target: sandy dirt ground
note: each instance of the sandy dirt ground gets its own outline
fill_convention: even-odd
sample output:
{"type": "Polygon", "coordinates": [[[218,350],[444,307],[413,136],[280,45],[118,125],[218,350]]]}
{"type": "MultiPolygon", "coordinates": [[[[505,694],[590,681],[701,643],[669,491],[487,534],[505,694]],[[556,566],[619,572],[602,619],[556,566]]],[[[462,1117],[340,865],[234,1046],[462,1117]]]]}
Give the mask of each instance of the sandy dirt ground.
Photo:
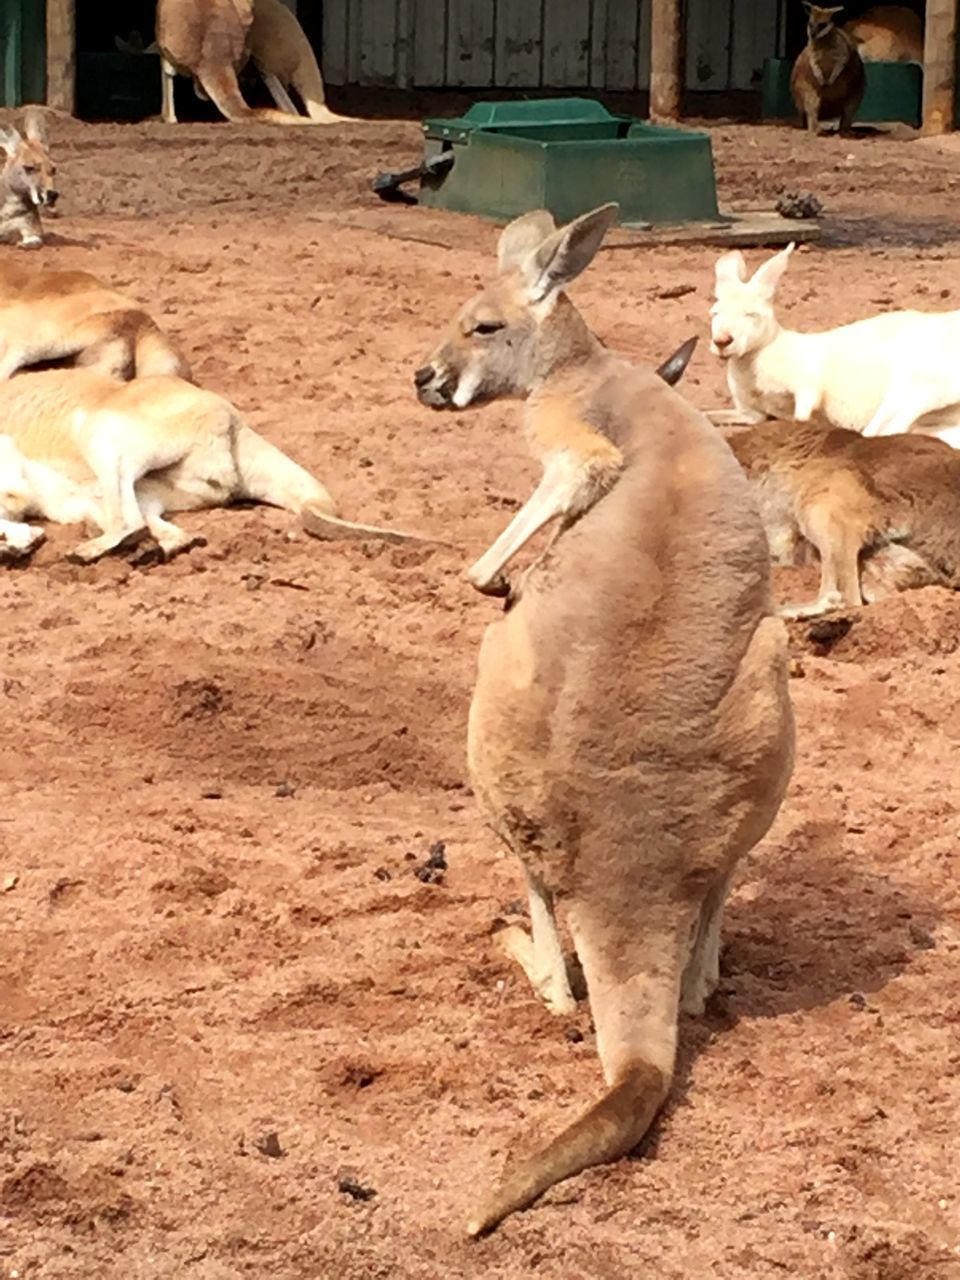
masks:
{"type": "MultiPolygon", "coordinates": [[[[942,1280],[960,1276],[960,780],[960,600],[931,589],[859,613],[835,642],[800,624],[792,633],[800,761],[779,821],[744,867],[727,919],[723,986],[702,1021],[685,1020],[675,1095],[642,1153],[571,1180],[477,1245],[462,1236],[469,1208],[512,1150],[560,1129],[601,1087],[588,1011],[555,1021],[490,943],[495,920],[523,918],[521,875],[483,828],[465,780],[465,723],[478,640],[499,606],[471,594],[461,572],[503,525],[533,482],[511,405],[438,416],[416,405],[410,375],[441,323],[491,268],[494,229],[471,219],[379,204],[367,189],[374,172],[418,158],[418,125],[383,121],[292,134],[218,126],[54,126],[63,209],[36,264],[93,270],[138,296],[184,344],[199,380],[234,399],[254,425],[325,479],[347,515],[439,535],[450,549],[317,544],[285,513],[253,508],[184,516],[209,544],[170,565],[139,570],[119,557],[85,569],[63,560],[78,533],[56,528],[29,568],[0,574],[2,754],[0,825],[0,1277],[43,1280],[418,1279],[423,1277],[942,1280]],[[438,879],[416,875],[440,841],[449,867],[438,879]]],[[[886,308],[960,306],[960,154],[905,137],[813,141],[784,128],[712,126],[723,204],[770,205],[783,188],[813,190],[825,204],[825,244],[797,254],[782,290],[784,312],[800,327],[845,321],[886,308]]],[[[574,296],[602,338],[638,360],[659,360],[692,332],[705,335],[715,250],[642,245],[602,252],[574,296]]],[[[726,403],[720,370],[702,346],[684,388],[703,407],[726,403]]],[[[778,573],[781,595],[812,587],[808,575],[778,573]]]]}

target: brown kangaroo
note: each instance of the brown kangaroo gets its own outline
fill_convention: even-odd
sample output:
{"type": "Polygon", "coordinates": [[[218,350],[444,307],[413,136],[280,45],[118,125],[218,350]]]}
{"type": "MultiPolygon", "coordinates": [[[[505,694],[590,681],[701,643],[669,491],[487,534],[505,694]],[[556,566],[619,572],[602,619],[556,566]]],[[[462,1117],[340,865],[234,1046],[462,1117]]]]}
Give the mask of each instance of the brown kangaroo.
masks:
{"type": "Polygon", "coordinates": [[[56,169],[49,152],[43,115],[36,108],[30,107],[25,111],[23,136],[14,126],[0,126],[0,146],[6,158],[0,173],[0,235],[17,235],[20,247],[37,249],[44,242],[40,208],[53,209],[59,194],[55,185],[56,169]]]}
{"type": "Polygon", "coordinates": [[[864,95],[866,84],[864,67],[854,38],[834,23],[834,16],[842,11],[843,6],[825,8],[804,1],[804,7],[808,14],[808,42],[796,60],[792,71],[790,84],[793,100],[808,131],[814,135],[818,134],[821,119],[839,116],[839,132],[848,133],[864,95]]]}
{"type": "Polygon", "coordinates": [[[122,295],[88,272],[56,270],[29,271],[11,263],[0,265],[0,382],[29,367],[70,361],[122,380],[154,374],[166,374],[190,378],[190,369],[179,347],[136,302],[122,295]]]}
{"type": "Polygon", "coordinates": [[[562,904],[587,984],[606,1090],[596,1103],[549,1143],[536,1136],[531,1153],[513,1160],[496,1190],[471,1214],[467,1232],[478,1236],[567,1176],[629,1152],[641,1140],[667,1096],[674,1068],[679,1008],[698,1013],[717,984],[720,916],[737,861],[765,834],[778,810],[792,769],[793,721],[787,689],[785,625],[772,615],[767,544],[750,486],[722,438],[704,417],[652,372],[610,353],[593,335],[563,290],[591,262],[618,210],[609,204],[557,230],[547,212],[535,211],[510,224],[500,237],[498,278],[463,307],[415,379],[420,400],[436,408],[458,408],[501,397],[527,399],[526,434],[545,471],[534,494],[468,576],[481,592],[502,592],[504,567],[538,529],[557,520],[554,541],[524,577],[503,617],[486,630],[469,720],[468,761],[474,789],[489,824],[522,861],[528,883],[533,934],[506,930],[503,943],[553,1011],[568,1012],[575,1001],[554,913],[562,904]]]}
{"type": "MultiPolygon", "coordinates": [[[[167,123],[176,123],[172,80],[177,72],[191,76],[201,95],[209,98],[229,122],[263,122],[289,126],[326,123],[339,118],[324,109],[310,118],[271,108],[252,108],[243,100],[237,76],[251,55],[252,30],[255,16],[253,0],[157,0],[156,39],[162,56],[163,118],[167,123]]],[[[290,41],[289,23],[276,22],[274,13],[261,15],[257,33],[258,61],[261,65],[271,64],[271,57],[264,53],[270,30],[287,52],[290,41]]],[[[285,54],[282,60],[285,66],[289,59],[285,54]]],[[[271,79],[278,84],[277,73],[271,79]]]]}
{"type": "Polygon", "coordinates": [[[815,551],[821,565],[821,584],[816,601],[784,605],[778,612],[787,617],[814,617],[839,607],[854,607],[879,600],[897,591],[928,585],[960,587],[960,453],[938,438],[910,434],[868,439],[855,432],[807,423],[771,421],[731,435],[728,442],[754,488],[773,557],[781,564],[803,564],[807,551],[815,551]]]}

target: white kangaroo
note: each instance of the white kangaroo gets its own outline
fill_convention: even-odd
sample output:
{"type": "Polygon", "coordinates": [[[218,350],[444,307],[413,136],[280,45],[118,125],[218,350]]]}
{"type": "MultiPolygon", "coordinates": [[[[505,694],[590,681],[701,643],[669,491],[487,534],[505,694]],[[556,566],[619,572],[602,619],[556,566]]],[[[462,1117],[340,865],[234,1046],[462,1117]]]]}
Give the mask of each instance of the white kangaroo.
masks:
{"type": "Polygon", "coordinates": [[[484,636],[469,721],[468,754],[471,781],[488,822],[524,864],[534,935],[506,930],[504,942],[553,1011],[567,1012],[575,1006],[554,909],[563,905],[587,985],[607,1091],[555,1138],[510,1163],[500,1184],[469,1218],[468,1233],[479,1236],[563,1178],[626,1153],[642,1139],[667,1095],[674,1068],[679,1007],[698,1013],[717,984],[720,916],[737,861],[765,834],[777,812],[792,768],[793,724],[788,693],[784,623],[772,616],[767,543],[749,484],[717,430],[655,374],[610,353],[592,334],[563,290],[589,264],[618,211],[609,204],[556,231],[549,213],[535,211],[510,224],[499,239],[500,276],[462,308],[415,379],[420,401],[441,410],[504,397],[527,399],[526,434],[545,471],[535,493],[469,574],[479,591],[503,593],[506,565],[540,527],[556,520],[558,532],[484,636]]]}
{"type": "Polygon", "coordinates": [[[391,541],[427,541],[412,535],[339,519],[333,499],[322,483],[251,429],[229,400],[174,376],[150,376],[122,384],[88,369],[24,374],[0,385],[0,424],[8,438],[0,455],[0,523],[9,554],[23,554],[37,544],[40,531],[24,532],[24,523],[33,517],[66,524],[85,520],[99,527],[100,533],[76,546],[70,557],[86,564],[117,548],[129,546],[149,533],[166,559],[203,541],[165,519],[166,513],[224,506],[247,499],[287,509],[299,515],[306,532],[323,539],[374,537],[391,541]]]}
{"type": "Polygon", "coordinates": [[[725,362],[728,387],[737,409],[748,422],[767,418],[792,418],[802,422],[816,418],[827,424],[872,436],[898,434],[912,429],[936,436],[960,448],[960,317],[960,311],[933,313],[905,311],[887,313],[828,330],[804,334],[781,326],[774,311],[774,296],[794,250],[792,244],[763,263],[750,278],[740,250],[724,253],[716,263],[716,300],[711,309],[712,351],[725,362]]]}

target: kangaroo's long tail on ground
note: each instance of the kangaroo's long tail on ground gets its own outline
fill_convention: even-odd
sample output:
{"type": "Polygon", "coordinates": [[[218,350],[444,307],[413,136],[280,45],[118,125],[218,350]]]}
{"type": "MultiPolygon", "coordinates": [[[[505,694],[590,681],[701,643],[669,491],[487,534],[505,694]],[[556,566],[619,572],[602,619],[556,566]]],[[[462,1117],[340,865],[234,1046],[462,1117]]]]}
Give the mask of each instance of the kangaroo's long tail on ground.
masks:
{"type": "Polygon", "coordinates": [[[207,71],[198,76],[204,89],[217,108],[228,121],[239,123],[269,123],[290,126],[307,126],[320,122],[298,115],[294,115],[272,108],[251,108],[242,97],[235,71],[230,67],[220,67],[215,72],[207,71]]]}
{"type": "Polygon", "coordinates": [[[589,1167],[617,1159],[636,1147],[646,1133],[667,1096],[669,1081],[660,1069],[642,1060],[625,1071],[622,1077],[599,1101],[543,1149],[521,1160],[507,1170],[500,1185],[483,1207],[467,1224],[469,1236],[478,1237],[491,1230],[510,1213],[527,1207],[553,1185],[589,1167]]]}
{"type": "Polygon", "coordinates": [[[377,539],[395,543],[414,543],[444,545],[437,540],[414,534],[345,520],[339,517],[334,500],[323,484],[297,463],[238,418],[235,441],[237,467],[241,482],[241,489],[238,495],[288,510],[300,516],[304,531],[322,540],[377,539]]]}

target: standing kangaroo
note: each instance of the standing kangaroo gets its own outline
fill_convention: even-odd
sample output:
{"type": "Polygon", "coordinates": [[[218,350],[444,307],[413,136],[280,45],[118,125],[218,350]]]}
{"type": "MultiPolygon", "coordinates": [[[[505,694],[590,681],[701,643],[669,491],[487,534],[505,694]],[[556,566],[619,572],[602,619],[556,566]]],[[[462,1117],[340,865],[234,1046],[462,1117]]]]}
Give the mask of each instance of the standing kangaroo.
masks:
{"type": "Polygon", "coordinates": [[[421,402],[440,410],[503,397],[526,398],[527,438],[545,470],[535,493],[468,575],[480,592],[504,593],[504,567],[536,531],[556,519],[559,531],[484,636],[468,729],[468,764],[475,792],[490,825],[523,862],[529,890],[533,938],[517,928],[500,936],[552,1011],[567,1014],[575,1005],[554,911],[562,903],[584,974],[607,1088],[600,1100],[554,1139],[511,1164],[496,1191],[469,1219],[468,1233],[478,1236],[567,1176],[626,1154],[641,1140],[668,1094],[675,1060],[679,1008],[698,1013],[718,983],[719,921],[736,862],[766,833],[781,803],[793,763],[793,720],[788,693],[784,623],[772,616],[767,544],[750,486],[725,443],[707,420],[653,373],[606,351],[562,291],[593,259],[618,209],[608,204],[557,231],[549,214],[536,210],[507,226],[499,242],[499,277],[463,307],[415,381],[421,402]]]}
{"type": "Polygon", "coordinates": [[[808,42],[796,60],[792,71],[790,84],[793,100],[808,131],[814,135],[818,134],[821,119],[839,116],[839,132],[848,133],[866,90],[866,76],[855,38],[834,23],[835,15],[842,11],[843,6],[826,8],[803,1],[808,15],[808,42]]]}
{"type": "MultiPolygon", "coordinates": [[[[303,43],[307,40],[292,14],[287,22],[275,12],[284,6],[268,2],[262,13],[256,13],[253,0],[157,0],[156,39],[162,58],[163,118],[166,123],[176,123],[173,82],[176,72],[191,76],[200,95],[208,97],[229,122],[264,122],[290,126],[325,123],[340,119],[323,106],[323,88],[318,69],[316,83],[309,75],[302,82],[302,92],[313,91],[315,108],[308,119],[295,113],[288,97],[283,94],[284,110],[250,107],[242,97],[237,76],[253,52],[258,66],[267,73],[267,83],[276,100],[276,87],[296,62],[302,67],[305,55],[301,45],[294,49],[290,23],[295,26],[303,43]],[[252,48],[256,28],[256,49],[252,48]]],[[[291,78],[291,83],[301,93],[301,83],[291,78]]]]}

